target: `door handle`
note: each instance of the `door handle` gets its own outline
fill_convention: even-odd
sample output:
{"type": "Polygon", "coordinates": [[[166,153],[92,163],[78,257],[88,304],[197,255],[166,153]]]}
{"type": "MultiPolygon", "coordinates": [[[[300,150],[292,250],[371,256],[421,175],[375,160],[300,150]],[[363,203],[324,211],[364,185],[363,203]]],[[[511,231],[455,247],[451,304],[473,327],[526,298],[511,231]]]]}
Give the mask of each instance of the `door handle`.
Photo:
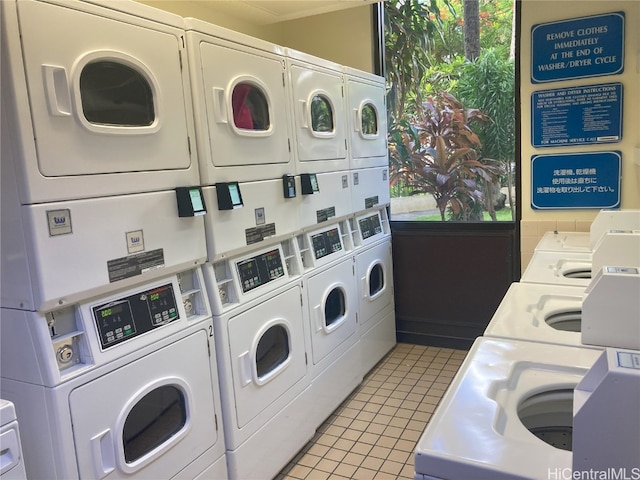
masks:
{"type": "Polygon", "coordinates": [[[90,440],[93,457],[93,463],[95,478],[102,479],[111,473],[115,468],[115,454],[113,444],[111,431],[108,429],[95,436],[90,440]]]}
{"type": "Polygon", "coordinates": [[[45,89],[45,94],[49,111],[52,116],[71,116],[71,104],[69,88],[66,71],[64,67],[49,65],[42,65],[42,69],[45,89]]]}

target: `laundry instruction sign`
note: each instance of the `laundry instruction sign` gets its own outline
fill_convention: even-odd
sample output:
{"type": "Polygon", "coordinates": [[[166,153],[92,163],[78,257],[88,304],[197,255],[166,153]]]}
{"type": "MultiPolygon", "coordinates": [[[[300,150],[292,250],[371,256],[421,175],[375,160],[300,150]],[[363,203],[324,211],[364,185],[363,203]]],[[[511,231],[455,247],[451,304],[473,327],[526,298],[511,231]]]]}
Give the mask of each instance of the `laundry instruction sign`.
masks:
{"type": "Polygon", "coordinates": [[[532,26],[531,51],[531,81],[535,83],[608,75],[623,73],[624,63],[624,39],[625,15],[623,11],[607,14],[596,15],[536,25],[532,26]]]}
{"type": "Polygon", "coordinates": [[[592,152],[565,154],[535,155],[531,158],[531,187],[532,195],[531,208],[536,209],[563,209],[618,208],[620,204],[621,153],[616,150],[606,152],[592,152]]]}

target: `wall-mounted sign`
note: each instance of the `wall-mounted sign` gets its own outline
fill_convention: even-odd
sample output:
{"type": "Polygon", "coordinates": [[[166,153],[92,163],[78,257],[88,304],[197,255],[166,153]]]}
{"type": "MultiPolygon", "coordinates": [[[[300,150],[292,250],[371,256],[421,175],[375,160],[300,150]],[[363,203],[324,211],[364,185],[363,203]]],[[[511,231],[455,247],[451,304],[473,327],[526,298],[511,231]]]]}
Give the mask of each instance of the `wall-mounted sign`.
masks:
{"type": "Polygon", "coordinates": [[[536,83],[617,74],[623,73],[624,64],[624,39],[625,15],[623,11],[614,13],[597,15],[535,25],[532,27],[531,48],[531,82],[536,83]]]}
{"type": "Polygon", "coordinates": [[[538,91],[533,93],[531,99],[532,120],[531,129],[532,146],[539,147],[582,145],[617,142],[622,139],[622,125],[623,87],[621,83],[605,84],[538,91]]]}
{"type": "Polygon", "coordinates": [[[620,204],[621,153],[617,150],[608,152],[591,152],[567,154],[538,155],[531,158],[531,189],[532,195],[531,208],[536,209],[587,209],[618,208],[620,204]]]}

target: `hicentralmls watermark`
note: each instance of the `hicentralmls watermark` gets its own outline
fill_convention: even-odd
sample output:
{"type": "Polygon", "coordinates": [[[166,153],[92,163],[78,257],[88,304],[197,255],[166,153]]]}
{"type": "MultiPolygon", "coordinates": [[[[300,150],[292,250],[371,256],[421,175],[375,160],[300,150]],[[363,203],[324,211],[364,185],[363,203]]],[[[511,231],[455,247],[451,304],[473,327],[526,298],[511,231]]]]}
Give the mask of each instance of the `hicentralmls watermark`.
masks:
{"type": "Polygon", "coordinates": [[[626,468],[608,468],[604,470],[597,470],[593,469],[585,470],[573,470],[570,468],[549,468],[547,480],[640,480],[640,467],[635,467],[630,469],[626,468]]]}

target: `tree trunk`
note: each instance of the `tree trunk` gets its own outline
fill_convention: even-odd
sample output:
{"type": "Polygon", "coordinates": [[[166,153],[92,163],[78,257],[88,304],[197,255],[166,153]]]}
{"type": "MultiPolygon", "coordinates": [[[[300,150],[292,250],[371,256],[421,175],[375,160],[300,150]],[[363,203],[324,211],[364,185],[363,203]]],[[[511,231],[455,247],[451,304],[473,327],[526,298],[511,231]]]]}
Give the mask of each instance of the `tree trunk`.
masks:
{"type": "Polygon", "coordinates": [[[480,40],[479,17],[479,0],[464,0],[463,8],[464,22],[464,48],[465,58],[470,61],[473,61],[477,59],[480,53],[480,40]]]}

